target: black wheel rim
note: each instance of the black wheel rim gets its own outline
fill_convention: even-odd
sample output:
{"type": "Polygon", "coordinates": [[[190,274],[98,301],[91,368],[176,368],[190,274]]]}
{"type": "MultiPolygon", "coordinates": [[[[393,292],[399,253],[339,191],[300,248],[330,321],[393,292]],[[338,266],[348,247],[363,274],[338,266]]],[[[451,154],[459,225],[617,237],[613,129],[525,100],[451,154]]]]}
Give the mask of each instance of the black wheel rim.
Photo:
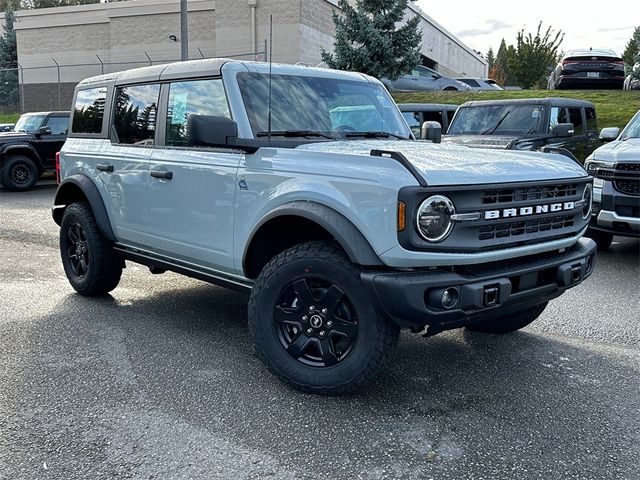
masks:
{"type": "Polygon", "coordinates": [[[11,173],[11,177],[14,183],[22,185],[28,183],[30,179],[31,173],[29,169],[26,165],[22,164],[18,164],[12,169],[11,173]]]}
{"type": "Polygon", "coordinates": [[[85,276],[89,267],[90,258],[86,234],[80,223],[75,223],[70,225],[67,231],[68,246],[67,251],[68,258],[74,275],[81,278],[85,276]]]}
{"type": "Polygon", "coordinates": [[[328,281],[306,277],[292,282],[283,289],[274,309],[274,320],[279,339],[286,351],[295,359],[307,365],[318,367],[330,367],[344,360],[353,352],[358,333],[358,321],[353,307],[346,294],[336,285],[328,281]]]}

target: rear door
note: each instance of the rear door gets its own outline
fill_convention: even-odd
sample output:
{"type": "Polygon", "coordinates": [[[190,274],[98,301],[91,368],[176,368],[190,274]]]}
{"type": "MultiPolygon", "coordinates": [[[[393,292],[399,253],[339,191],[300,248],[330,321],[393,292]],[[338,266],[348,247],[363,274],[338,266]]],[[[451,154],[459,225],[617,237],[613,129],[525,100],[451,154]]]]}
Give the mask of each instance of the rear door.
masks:
{"type": "Polygon", "coordinates": [[[160,89],[160,85],[156,83],[124,86],[116,87],[110,131],[110,141],[105,144],[101,152],[100,163],[95,166],[110,197],[113,217],[117,236],[122,242],[132,246],[147,246],[154,240],[156,232],[151,230],[149,220],[149,162],[156,140],[156,122],[160,89]]]}
{"type": "Polygon", "coordinates": [[[192,147],[188,125],[190,115],[206,115],[231,117],[221,78],[169,82],[163,85],[161,108],[159,118],[164,139],[162,148],[155,149],[151,157],[149,195],[151,228],[157,234],[151,247],[171,257],[226,272],[233,271],[233,208],[237,184],[236,179],[238,166],[243,157],[242,151],[198,147],[192,147]]]}

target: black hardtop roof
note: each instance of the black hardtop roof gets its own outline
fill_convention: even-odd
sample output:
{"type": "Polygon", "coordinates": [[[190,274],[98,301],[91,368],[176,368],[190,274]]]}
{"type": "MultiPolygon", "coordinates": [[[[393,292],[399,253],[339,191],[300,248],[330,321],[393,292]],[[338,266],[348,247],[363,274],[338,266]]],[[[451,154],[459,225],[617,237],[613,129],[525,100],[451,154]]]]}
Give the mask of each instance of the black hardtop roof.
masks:
{"type": "Polygon", "coordinates": [[[460,106],[461,108],[481,106],[506,105],[542,105],[550,107],[594,107],[593,103],[588,101],[569,98],[555,97],[550,97],[548,98],[509,99],[473,101],[466,102],[460,106]]]}
{"type": "Polygon", "coordinates": [[[452,110],[456,110],[459,105],[457,104],[449,104],[427,103],[398,103],[397,105],[401,111],[413,111],[417,110],[422,111],[429,111],[452,110]]]}

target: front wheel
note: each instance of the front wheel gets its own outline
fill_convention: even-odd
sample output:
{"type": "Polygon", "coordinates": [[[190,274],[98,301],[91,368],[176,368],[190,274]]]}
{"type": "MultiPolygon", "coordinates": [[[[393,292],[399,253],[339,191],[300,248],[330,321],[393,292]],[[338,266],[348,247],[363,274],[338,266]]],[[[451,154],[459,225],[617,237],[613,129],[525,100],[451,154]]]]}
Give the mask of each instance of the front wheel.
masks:
{"type": "Polygon", "coordinates": [[[545,302],[528,309],[505,315],[485,319],[481,321],[468,325],[466,328],[472,331],[496,334],[506,334],[524,328],[538,318],[543,312],[549,302],[545,302]]]}
{"type": "Polygon", "coordinates": [[[37,164],[30,158],[23,155],[13,155],[6,158],[0,169],[0,181],[8,190],[15,191],[24,191],[32,189],[38,179],[39,174],[37,164]]]}
{"type": "Polygon", "coordinates": [[[70,204],[65,210],[62,219],[60,233],[60,249],[62,262],[67,278],[74,289],[79,293],[86,296],[96,296],[108,293],[118,285],[122,274],[123,262],[113,251],[111,244],[102,234],[98,227],[91,209],[88,203],[82,202],[70,204]]]}
{"type": "Polygon", "coordinates": [[[382,369],[398,337],[399,329],[377,313],[371,302],[364,296],[359,271],[338,248],[323,242],[309,242],[286,250],[271,260],[258,276],[251,294],[248,310],[250,332],[254,341],[257,354],[270,370],[283,381],[302,391],[333,395],[349,393],[363,386],[382,369]]]}

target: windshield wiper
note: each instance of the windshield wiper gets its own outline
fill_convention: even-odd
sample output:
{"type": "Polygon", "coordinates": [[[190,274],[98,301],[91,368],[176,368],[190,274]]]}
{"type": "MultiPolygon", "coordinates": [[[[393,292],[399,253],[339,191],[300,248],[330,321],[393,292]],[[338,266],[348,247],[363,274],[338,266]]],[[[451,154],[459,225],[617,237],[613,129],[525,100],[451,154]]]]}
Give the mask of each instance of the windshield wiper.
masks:
{"type": "Polygon", "coordinates": [[[317,131],[307,130],[279,130],[270,132],[266,131],[261,131],[256,133],[256,137],[278,136],[283,137],[320,137],[335,140],[335,138],[331,136],[317,131]]]}
{"type": "Polygon", "coordinates": [[[481,132],[480,135],[482,135],[491,134],[495,132],[507,117],[511,112],[510,110],[506,112],[494,126],[481,132]]]}
{"type": "Polygon", "coordinates": [[[361,132],[349,132],[345,134],[345,138],[361,137],[368,138],[387,138],[392,137],[403,140],[408,140],[408,138],[393,133],[382,131],[363,131],[361,132]]]}

